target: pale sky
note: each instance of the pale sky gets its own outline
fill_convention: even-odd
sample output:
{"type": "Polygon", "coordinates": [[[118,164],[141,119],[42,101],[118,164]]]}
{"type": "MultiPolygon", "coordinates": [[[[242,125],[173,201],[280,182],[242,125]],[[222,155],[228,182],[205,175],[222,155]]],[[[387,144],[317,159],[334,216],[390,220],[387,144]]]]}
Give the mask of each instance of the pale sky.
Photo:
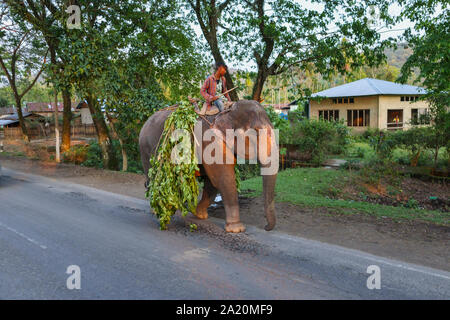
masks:
{"type": "MultiPolygon", "coordinates": [[[[395,38],[401,36],[405,29],[413,26],[413,22],[406,20],[402,22],[395,25],[390,28],[380,28],[381,40],[391,37],[395,38]]],[[[229,67],[235,69],[244,69],[250,71],[255,71],[256,67],[253,63],[249,63],[243,62],[238,65],[232,62],[229,62],[229,67]]],[[[297,2],[302,4],[305,8],[312,9],[319,11],[323,10],[323,5],[315,3],[311,3],[310,1],[300,0],[294,0],[297,2]]],[[[398,16],[401,12],[401,8],[398,4],[390,5],[389,12],[391,15],[398,16]]],[[[196,33],[199,37],[203,39],[203,35],[201,31],[199,26],[195,24],[193,27],[196,33]]],[[[330,25],[330,30],[333,30],[333,25],[330,25]]]]}

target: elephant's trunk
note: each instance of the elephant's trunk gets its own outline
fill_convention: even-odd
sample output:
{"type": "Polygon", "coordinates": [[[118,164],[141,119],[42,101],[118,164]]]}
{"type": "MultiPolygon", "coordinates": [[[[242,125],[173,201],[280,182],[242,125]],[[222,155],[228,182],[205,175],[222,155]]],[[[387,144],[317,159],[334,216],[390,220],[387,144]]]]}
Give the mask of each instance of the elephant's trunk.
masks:
{"type": "Polygon", "coordinates": [[[264,202],[264,207],[267,221],[267,225],[265,226],[265,230],[268,231],[272,230],[275,226],[276,222],[275,208],[274,197],[275,187],[277,175],[275,174],[273,175],[264,175],[263,178],[264,202]]]}
{"type": "Polygon", "coordinates": [[[273,130],[271,126],[265,128],[266,130],[262,132],[260,131],[258,150],[258,159],[261,165],[261,173],[263,176],[264,206],[267,222],[264,230],[269,231],[274,228],[276,223],[275,204],[274,202],[275,188],[279,162],[278,156],[279,156],[278,148],[273,130]]]}

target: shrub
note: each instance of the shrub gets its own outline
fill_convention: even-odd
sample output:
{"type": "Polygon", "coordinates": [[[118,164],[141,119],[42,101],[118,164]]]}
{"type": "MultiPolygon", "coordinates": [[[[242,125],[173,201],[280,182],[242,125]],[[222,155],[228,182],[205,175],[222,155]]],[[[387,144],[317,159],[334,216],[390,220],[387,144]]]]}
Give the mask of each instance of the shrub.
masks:
{"type": "Polygon", "coordinates": [[[409,151],[410,159],[409,164],[412,166],[417,166],[421,155],[425,149],[426,149],[431,145],[432,135],[432,129],[429,127],[413,127],[408,130],[404,131],[397,131],[391,134],[393,140],[397,147],[402,147],[409,151]]]}
{"type": "Polygon", "coordinates": [[[370,137],[376,136],[380,134],[380,130],[377,128],[369,128],[361,134],[361,137],[366,140],[369,140],[370,137]]]}
{"type": "Polygon", "coordinates": [[[87,149],[86,159],[82,164],[83,166],[99,168],[103,168],[102,153],[101,148],[97,141],[96,143],[96,141],[90,143],[87,149]]]}
{"type": "Polygon", "coordinates": [[[259,164],[237,164],[237,168],[239,172],[241,180],[246,180],[260,175],[260,168],[259,164]]]}
{"type": "Polygon", "coordinates": [[[88,152],[88,146],[84,145],[75,145],[65,152],[64,152],[62,156],[63,162],[67,162],[71,163],[80,164],[86,161],[88,152]]]}
{"type": "Polygon", "coordinates": [[[367,143],[361,142],[355,142],[348,145],[345,150],[345,154],[347,157],[354,158],[365,158],[371,153],[373,153],[372,149],[367,143]]]}
{"type": "Polygon", "coordinates": [[[291,126],[289,121],[285,119],[280,117],[278,113],[275,112],[273,107],[266,107],[265,109],[270,121],[273,124],[274,128],[279,130],[279,143],[282,144],[286,144],[290,143],[291,138],[292,134],[291,126]]]}
{"type": "Polygon", "coordinates": [[[347,128],[342,122],[332,122],[320,120],[304,120],[295,124],[292,129],[292,139],[291,143],[298,145],[301,152],[309,153],[311,155],[313,163],[318,165],[322,163],[327,154],[334,154],[343,152],[348,142],[348,135],[349,133],[347,128]]]}

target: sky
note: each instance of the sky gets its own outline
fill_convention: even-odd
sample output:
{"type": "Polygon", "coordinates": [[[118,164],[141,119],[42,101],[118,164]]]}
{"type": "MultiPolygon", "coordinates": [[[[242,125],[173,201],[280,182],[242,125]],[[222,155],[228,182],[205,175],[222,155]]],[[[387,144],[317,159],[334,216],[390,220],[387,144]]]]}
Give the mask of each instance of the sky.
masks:
{"type": "MultiPolygon", "coordinates": [[[[389,28],[380,28],[379,33],[382,41],[390,37],[398,37],[408,28],[413,26],[413,22],[406,20],[389,28]]],[[[229,62],[229,67],[233,69],[237,69],[251,71],[256,71],[256,66],[251,62],[249,63],[243,62],[238,65],[232,62],[229,62]]],[[[299,0],[293,0],[308,9],[311,9],[319,11],[323,10],[323,4],[312,3],[311,1],[299,0]]],[[[397,16],[401,14],[401,8],[398,4],[394,4],[389,7],[389,11],[390,15],[397,16]]],[[[199,26],[194,23],[193,27],[197,35],[198,36],[203,39],[203,35],[199,26]]],[[[330,25],[330,30],[332,30],[334,26],[330,25]]],[[[377,8],[375,8],[375,12],[377,12],[377,8]]]]}

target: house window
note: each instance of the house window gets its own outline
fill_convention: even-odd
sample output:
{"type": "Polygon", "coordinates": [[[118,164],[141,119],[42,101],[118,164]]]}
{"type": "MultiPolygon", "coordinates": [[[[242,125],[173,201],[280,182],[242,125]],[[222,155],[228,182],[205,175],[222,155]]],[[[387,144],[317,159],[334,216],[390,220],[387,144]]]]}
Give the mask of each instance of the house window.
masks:
{"type": "Polygon", "coordinates": [[[402,130],[403,126],[403,110],[401,109],[398,109],[394,110],[387,110],[387,129],[390,130],[398,130],[398,129],[402,130]]]}
{"type": "Polygon", "coordinates": [[[319,110],[319,119],[321,119],[329,121],[338,121],[339,119],[339,110],[319,110]]]}
{"type": "Polygon", "coordinates": [[[351,97],[344,97],[340,98],[335,98],[333,99],[333,103],[340,103],[338,104],[346,103],[344,104],[350,103],[354,103],[354,99],[353,97],[349,98],[351,97]]]}
{"type": "Polygon", "coordinates": [[[411,109],[411,124],[413,125],[426,124],[430,124],[430,118],[429,109],[427,108],[414,108],[416,109],[411,109]]]}
{"type": "Polygon", "coordinates": [[[370,124],[370,110],[368,109],[364,109],[360,110],[347,110],[347,125],[353,127],[363,127],[367,126],[367,128],[370,124]]]}
{"type": "Polygon", "coordinates": [[[419,97],[417,96],[401,96],[400,99],[402,101],[418,101],[419,99],[419,97]]]}

